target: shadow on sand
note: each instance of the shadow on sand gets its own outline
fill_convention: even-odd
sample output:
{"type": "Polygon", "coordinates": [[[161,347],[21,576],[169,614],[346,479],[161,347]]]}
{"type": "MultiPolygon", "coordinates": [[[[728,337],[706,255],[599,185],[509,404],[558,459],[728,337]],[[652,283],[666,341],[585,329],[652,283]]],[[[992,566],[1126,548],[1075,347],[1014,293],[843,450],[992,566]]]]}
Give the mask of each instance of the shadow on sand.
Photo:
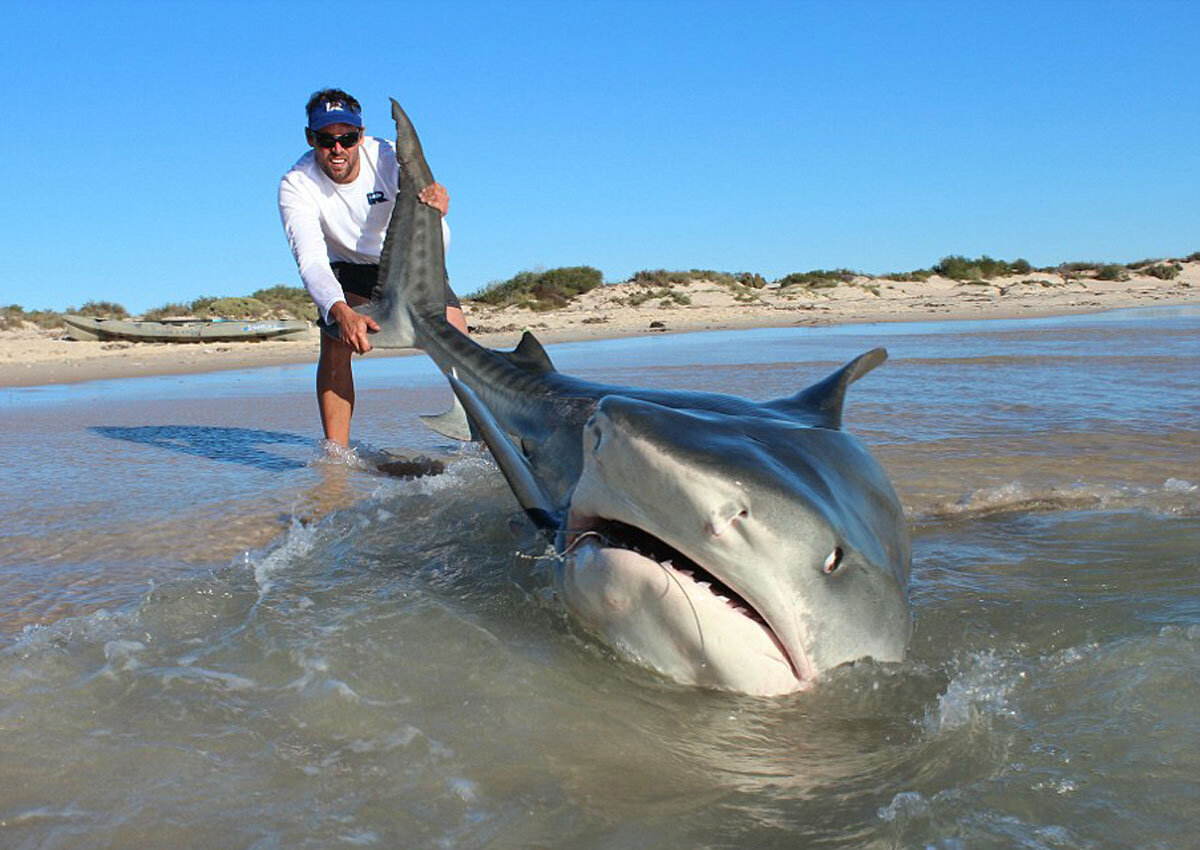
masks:
{"type": "Polygon", "coordinates": [[[218,462],[235,463],[269,471],[289,471],[304,468],[307,463],[272,453],[262,447],[274,445],[304,446],[311,449],[316,447],[318,440],[286,433],[253,429],[186,425],[124,426],[92,426],[89,430],[104,437],[141,444],[206,458],[218,462]]]}

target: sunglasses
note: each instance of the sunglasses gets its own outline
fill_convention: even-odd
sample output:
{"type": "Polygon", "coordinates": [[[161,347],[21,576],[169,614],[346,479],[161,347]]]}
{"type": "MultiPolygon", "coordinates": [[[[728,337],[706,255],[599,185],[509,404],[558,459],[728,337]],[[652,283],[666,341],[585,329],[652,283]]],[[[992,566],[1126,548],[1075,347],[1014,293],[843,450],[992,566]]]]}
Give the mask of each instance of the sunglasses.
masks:
{"type": "Polygon", "coordinates": [[[336,145],[340,144],[345,150],[353,147],[358,143],[362,131],[360,130],[336,136],[322,132],[309,130],[313,139],[318,146],[325,149],[332,149],[336,145]]]}

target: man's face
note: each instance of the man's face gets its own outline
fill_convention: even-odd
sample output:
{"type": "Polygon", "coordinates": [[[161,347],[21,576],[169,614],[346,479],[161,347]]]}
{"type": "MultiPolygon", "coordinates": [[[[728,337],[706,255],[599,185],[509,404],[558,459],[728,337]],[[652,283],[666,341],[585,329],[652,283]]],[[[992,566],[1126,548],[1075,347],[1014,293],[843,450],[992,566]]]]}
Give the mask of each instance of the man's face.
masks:
{"type": "Polygon", "coordinates": [[[313,147],[315,160],[323,172],[335,183],[346,184],[354,181],[358,177],[360,167],[359,146],[362,136],[362,129],[343,123],[334,123],[318,131],[306,130],[307,142],[313,147]],[[356,142],[347,148],[339,142],[330,147],[323,146],[320,142],[335,137],[340,137],[347,134],[356,134],[356,142]]]}

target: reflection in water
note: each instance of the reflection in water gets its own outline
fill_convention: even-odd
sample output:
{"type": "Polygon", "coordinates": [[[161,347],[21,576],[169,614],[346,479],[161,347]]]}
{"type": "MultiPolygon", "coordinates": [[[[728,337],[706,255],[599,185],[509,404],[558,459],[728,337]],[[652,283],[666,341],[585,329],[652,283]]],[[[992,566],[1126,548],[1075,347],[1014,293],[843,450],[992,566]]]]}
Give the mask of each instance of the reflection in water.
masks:
{"type": "Polygon", "coordinates": [[[156,425],[152,426],[92,426],[89,430],[102,436],[156,447],[221,462],[236,463],[271,471],[285,471],[303,468],[304,463],[274,454],[260,447],[266,445],[316,446],[318,441],[292,434],[244,428],[185,425],[156,425]]]}

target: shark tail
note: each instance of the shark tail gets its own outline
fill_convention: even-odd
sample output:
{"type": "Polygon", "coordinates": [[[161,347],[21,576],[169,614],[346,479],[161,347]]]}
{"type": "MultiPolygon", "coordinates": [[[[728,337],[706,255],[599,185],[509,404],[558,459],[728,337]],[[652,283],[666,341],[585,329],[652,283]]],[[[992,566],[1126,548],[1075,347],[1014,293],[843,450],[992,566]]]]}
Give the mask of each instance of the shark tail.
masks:
{"type": "MultiPolygon", "coordinates": [[[[400,105],[392,99],[392,112],[397,131],[396,152],[401,168],[400,183],[383,245],[377,281],[369,303],[356,309],[376,321],[381,329],[370,337],[375,348],[422,348],[423,326],[445,321],[448,281],[445,265],[442,224],[439,211],[421,202],[418,196],[434,179],[413,125],[400,105]]],[[[330,336],[339,337],[335,325],[321,328],[330,336]]]]}

